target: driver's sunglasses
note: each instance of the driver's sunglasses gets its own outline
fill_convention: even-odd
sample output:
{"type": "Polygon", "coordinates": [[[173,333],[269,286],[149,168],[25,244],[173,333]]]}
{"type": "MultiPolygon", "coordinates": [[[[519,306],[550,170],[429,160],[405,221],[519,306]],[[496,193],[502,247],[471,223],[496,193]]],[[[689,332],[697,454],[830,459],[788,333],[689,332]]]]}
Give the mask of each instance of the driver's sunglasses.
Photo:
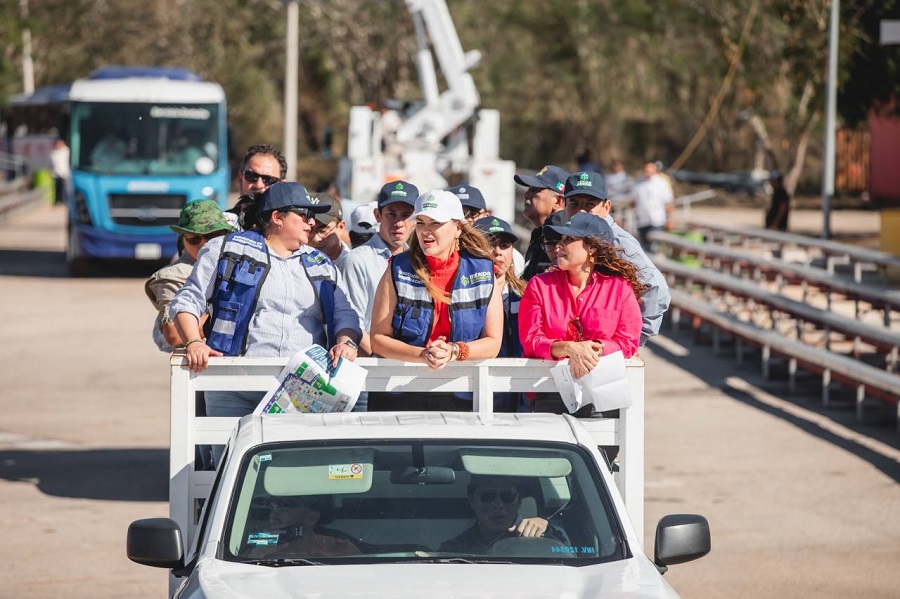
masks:
{"type": "Polygon", "coordinates": [[[499,497],[502,503],[506,504],[510,504],[516,501],[519,495],[517,491],[483,491],[477,496],[482,503],[489,504],[493,503],[499,495],[499,497]]]}
{"type": "Polygon", "coordinates": [[[570,340],[577,341],[584,341],[582,321],[581,321],[580,317],[575,317],[568,322],[567,329],[567,336],[570,340]]]}
{"type": "Polygon", "coordinates": [[[278,177],[260,174],[248,169],[243,171],[243,178],[250,183],[254,183],[261,179],[265,185],[270,186],[281,181],[282,180],[278,177]]]}

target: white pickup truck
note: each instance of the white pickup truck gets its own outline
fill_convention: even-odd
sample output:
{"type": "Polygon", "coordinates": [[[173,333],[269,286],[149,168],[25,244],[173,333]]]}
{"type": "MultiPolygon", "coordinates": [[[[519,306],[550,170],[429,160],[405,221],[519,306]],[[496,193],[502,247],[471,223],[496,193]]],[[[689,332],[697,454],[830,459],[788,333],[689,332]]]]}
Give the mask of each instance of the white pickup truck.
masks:
{"type": "Polygon", "coordinates": [[[127,556],[140,564],[172,569],[171,596],[182,598],[330,597],[678,597],[661,576],[667,566],[699,558],[710,551],[709,526],[701,515],[669,515],[658,523],[653,561],[642,550],[640,523],[643,497],[643,363],[629,360],[628,375],[635,401],[618,419],[577,419],[567,415],[492,413],[490,397],[494,391],[551,391],[550,363],[536,360],[500,359],[450,365],[442,371],[381,359],[358,360],[368,370],[367,390],[474,391],[474,412],[419,412],[249,416],[239,420],[194,417],[195,392],[212,389],[265,389],[272,385],[284,361],[234,358],[212,359],[210,369],[198,376],[187,371],[177,356],[172,361],[173,422],[170,518],[138,520],[128,528],[127,556]],[[230,433],[227,450],[217,473],[196,472],[193,466],[194,444],[223,443],[230,433]],[[619,445],[620,470],[612,474],[597,445],[619,445]],[[202,512],[193,508],[204,497],[202,512]]]}

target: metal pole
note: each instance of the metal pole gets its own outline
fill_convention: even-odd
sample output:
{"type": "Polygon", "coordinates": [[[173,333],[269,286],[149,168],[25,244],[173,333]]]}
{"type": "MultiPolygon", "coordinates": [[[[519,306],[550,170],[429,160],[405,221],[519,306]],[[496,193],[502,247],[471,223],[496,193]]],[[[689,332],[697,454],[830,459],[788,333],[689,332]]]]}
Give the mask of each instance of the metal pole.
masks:
{"type": "Polygon", "coordinates": [[[840,0],[832,0],[830,19],[829,50],[826,102],[824,152],[823,182],[822,189],[823,228],[822,237],[827,240],[831,238],[831,199],[834,193],[836,121],[837,87],[837,75],[839,28],[840,0]]]}
{"type": "MultiPolygon", "coordinates": [[[[30,28],[26,26],[23,30],[22,34],[23,50],[22,64],[23,74],[23,91],[25,95],[34,93],[34,71],[32,55],[32,41],[30,28]]],[[[22,20],[27,20],[29,16],[28,0],[20,0],[20,12],[22,20]]]]}
{"type": "Polygon", "coordinates": [[[287,0],[287,29],[285,86],[284,103],[284,153],[287,164],[287,172],[286,179],[290,181],[296,180],[297,142],[298,121],[298,88],[299,66],[299,0],[287,0]]]}

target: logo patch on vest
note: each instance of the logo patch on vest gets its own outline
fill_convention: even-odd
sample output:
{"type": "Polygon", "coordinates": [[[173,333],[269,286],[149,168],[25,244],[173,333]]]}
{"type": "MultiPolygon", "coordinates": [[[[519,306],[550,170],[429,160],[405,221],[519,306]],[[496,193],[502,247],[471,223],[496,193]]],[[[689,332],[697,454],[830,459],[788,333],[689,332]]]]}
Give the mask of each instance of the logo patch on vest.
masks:
{"type": "Polygon", "coordinates": [[[467,286],[471,284],[475,284],[486,281],[491,279],[492,275],[491,271],[484,271],[480,272],[474,273],[468,277],[464,275],[461,279],[461,283],[465,286],[467,286]]]}
{"type": "Polygon", "coordinates": [[[242,236],[236,236],[231,239],[231,241],[260,250],[264,247],[264,242],[246,237],[242,236]]]}

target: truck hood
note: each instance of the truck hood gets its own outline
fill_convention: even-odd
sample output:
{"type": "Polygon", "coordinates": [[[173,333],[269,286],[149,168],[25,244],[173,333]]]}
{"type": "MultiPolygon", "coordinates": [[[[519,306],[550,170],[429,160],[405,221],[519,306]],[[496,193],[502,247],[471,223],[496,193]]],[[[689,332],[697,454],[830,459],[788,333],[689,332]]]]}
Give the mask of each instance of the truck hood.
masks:
{"type": "Polygon", "coordinates": [[[560,566],[489,564],[380,564],[301,566],[273,568],[234,563],[211,559],[201,560],[178,596],[183,599],[251,599],[270,597],[297,599],[372,598],[486,599],[491,598],[527,599],[532,598],[587,599],[628,597],[634,599],[679,597],[646,558],[633,558],[619,562],[578,567],[560,566]]]}

